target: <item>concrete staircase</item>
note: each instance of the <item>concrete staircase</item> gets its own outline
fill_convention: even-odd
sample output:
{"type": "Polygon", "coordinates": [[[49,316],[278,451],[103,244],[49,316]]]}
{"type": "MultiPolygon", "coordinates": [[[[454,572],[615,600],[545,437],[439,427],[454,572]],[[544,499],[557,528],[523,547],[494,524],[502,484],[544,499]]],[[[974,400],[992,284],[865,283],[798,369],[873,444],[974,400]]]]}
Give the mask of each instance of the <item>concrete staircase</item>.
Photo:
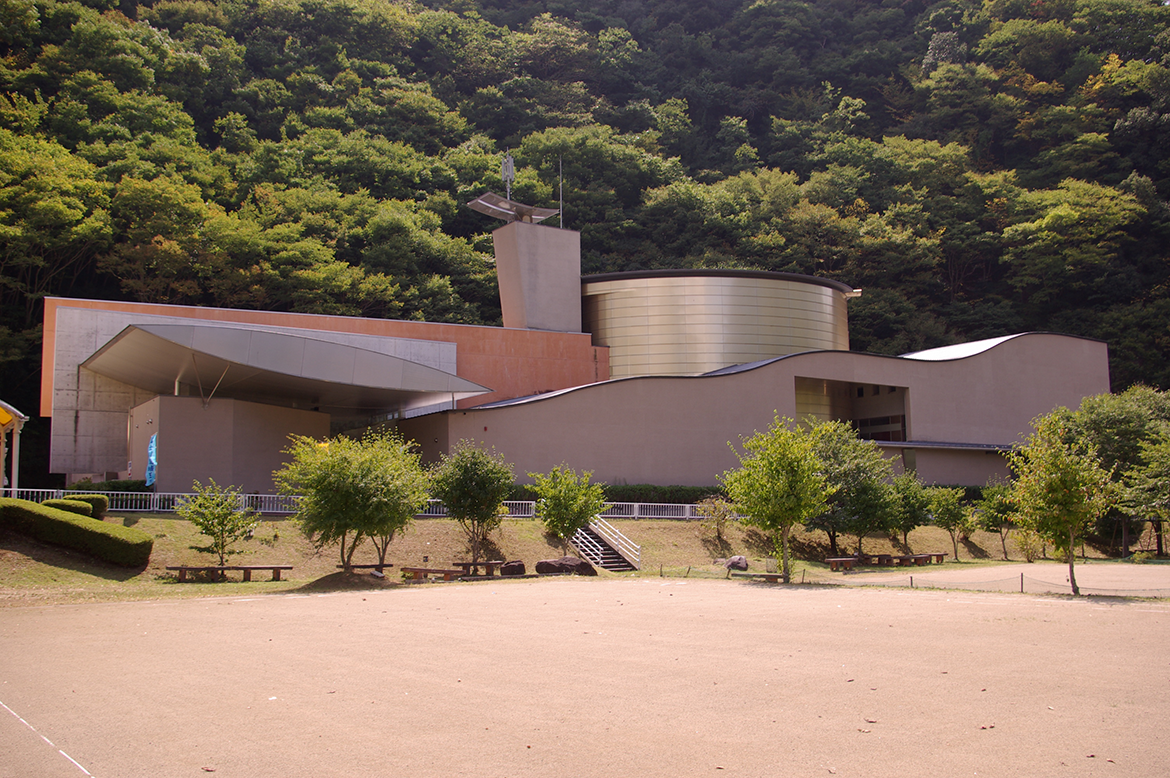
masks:
{"type": "MultiPolygon", "coordinates": [[[[604,529],[595,524],[579,529],[570,542],[582,557],[593,564],[606,570],[615,572],[630,571],[638,569],[637,565],[617,550],[614,546],[620,542],[615,539],[603,537],[603,533],[607,534],[604,529]]],[[[628,545],[628,539],[621,537],[628,545]]]]}

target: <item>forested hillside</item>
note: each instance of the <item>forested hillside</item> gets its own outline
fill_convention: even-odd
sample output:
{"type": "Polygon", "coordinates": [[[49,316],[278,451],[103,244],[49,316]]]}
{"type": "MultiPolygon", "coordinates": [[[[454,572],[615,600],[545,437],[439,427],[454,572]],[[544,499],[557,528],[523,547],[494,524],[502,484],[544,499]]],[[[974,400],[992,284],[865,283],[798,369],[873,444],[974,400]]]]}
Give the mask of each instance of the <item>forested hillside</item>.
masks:
{"type": "Polygon", "coordinates": [[[883,0],[596,0],[587,3],[490,0],[167,0],[139,6],[131,1],[0,0],[0,396],[35,415],[42,297],[60,295],[461,322],[499,322],[489,231],[499,224],[464,207],[475,194],[498,190],[500,157],[510,148],[517,160],[516,199],[555,207],[562,163],[566,225],[582,232],[584,272],[650,268],[743,267],[817,274],[866,290],[850,309],[854,349],[892,353],[1026,330],[1055,330],[1109,341],[1115,389],[1139,382],[1170,389],[1170,7],[1147,0],[883,0]]]}

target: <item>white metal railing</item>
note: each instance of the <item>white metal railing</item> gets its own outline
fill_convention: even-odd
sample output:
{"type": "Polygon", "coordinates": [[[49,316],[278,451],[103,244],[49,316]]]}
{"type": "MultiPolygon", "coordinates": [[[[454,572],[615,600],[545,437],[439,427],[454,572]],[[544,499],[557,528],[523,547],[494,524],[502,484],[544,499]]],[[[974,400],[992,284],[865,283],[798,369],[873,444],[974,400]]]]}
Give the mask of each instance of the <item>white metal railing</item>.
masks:
{"type": "Polygon", "coordinates": [[[598,515],[589,525],[592,530],[604,540],[636,569],[640,569],[641,555],[640,545],[636,544],[598,515]]]}
{"type": "MultiPolygon", "coordinates": [[[[138,492],[121,492],[86,490],[20,489],[0,488],[0,496],[13,497],[38,502],[66,497],[70,494],[103,494],[109,499],[109,511],[130,512],[172,512],[188,497],[188,493],[138,492]]],[[[653,519],[698,520],[703,518],[695,504],[628,503],[606,503],[600,518],[624,520],[653,519]]],[[[240,496],[241,508],[249,507],[260,513],[274,515],[295,513],[298,496],[262,494],[246,494],[240,496]]],[[[504,505],[510,519],[534,519],[536,502],[532,501],[505,501],[504,505]]],[[[448,516],[445,507],[440,500],[429,500],[427,505],[417,516],[421,518],[442,518],[448,516]]]]}
{"type": "Polygon", "coordinates": [[[570,542],[582,556],[595,565],[602,566],[604,559],[604,554],[605,548],[598,543],[590,534],[582,530],[578,530],[571,539],[570,542]]]}
{"type": "MultiPolygon", "coordinates": [[[[6,496],[38,502],[48,499],[68,498],[71,494],[101,494],[107,497],[109,504],[108,510],[118,512],[174,512],[191,494],[187,493],[98,491],[94,490],[5,489],[0,491],[0,496],[6,496]]],[[[241,509],[248,508],[260,513],[271,514],[290,514],[295,512],[298,496],[243,494],[238,497],[241,509]]]]}
{"type": "Polygon", "coordinates": [[[601,516],[613,519],[663,519],[696,520],[703,518],[697,505],[693,504],[635,503],[606,503],[606,507],[601,516]]]}

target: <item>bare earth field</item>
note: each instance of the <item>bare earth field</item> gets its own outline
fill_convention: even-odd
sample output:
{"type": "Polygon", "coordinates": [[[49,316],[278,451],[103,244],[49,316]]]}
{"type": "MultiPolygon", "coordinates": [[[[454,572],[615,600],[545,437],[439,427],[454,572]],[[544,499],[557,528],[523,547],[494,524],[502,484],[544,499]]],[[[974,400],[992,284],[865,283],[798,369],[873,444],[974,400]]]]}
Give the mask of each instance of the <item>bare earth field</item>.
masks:
{"type": "MultiPolygon", "coordinates": [[[[128,778],[201,775],[309,777],[350,775],[483,776],[1166,776],[1166,703],[1170,690],[1170,603],[1159,601],[920,590],[766,585],[740,581],[617,577],[405,586],[366,591],[20,606],[0,610],[0,776],[128,778]]],[[[1082,568],[1086,587],[1095,575],[1166,575],[1167,567],[1089,565],[1082,568]]]]}

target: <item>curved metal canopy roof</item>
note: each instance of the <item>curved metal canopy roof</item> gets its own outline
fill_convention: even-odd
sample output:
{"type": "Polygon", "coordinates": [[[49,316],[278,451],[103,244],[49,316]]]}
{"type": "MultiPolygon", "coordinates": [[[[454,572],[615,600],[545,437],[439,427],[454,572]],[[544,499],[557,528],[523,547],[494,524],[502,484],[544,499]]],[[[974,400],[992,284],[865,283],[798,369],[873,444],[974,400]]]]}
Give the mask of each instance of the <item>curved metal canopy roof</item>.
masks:
{"type": "Polygon", "coordinates": [[[198,390],[199,395],[209,400],[212,396],[317,410],[336,416],[352,416],[408,411],[486,393],[492,390],[437,369],[397,357],[334,342],[268,331],[203,325],[171,325],[139,324],[128,326],[82,363],[83,367],[123,383],[160,394],[174,394],[181,383],[198,390]]]}

